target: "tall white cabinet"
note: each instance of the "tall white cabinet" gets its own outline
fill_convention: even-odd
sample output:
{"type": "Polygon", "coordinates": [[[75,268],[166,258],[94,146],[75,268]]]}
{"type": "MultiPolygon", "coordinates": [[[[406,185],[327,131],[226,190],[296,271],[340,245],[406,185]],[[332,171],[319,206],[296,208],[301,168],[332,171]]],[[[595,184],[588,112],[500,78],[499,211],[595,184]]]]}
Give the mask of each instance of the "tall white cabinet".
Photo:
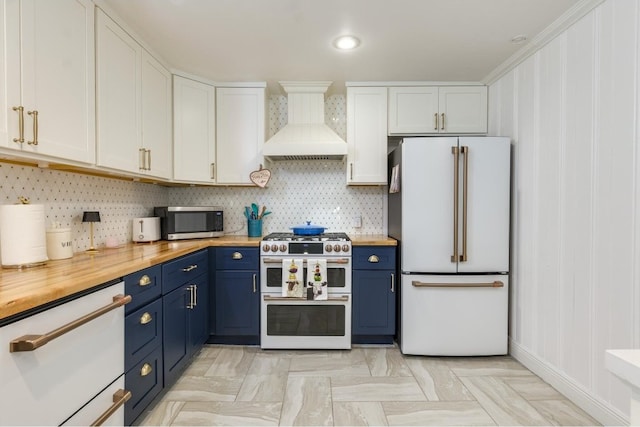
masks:
{"type": "Polygon", "coordinates": [[[3,34],[4,42],[0,49],[5,65],[0,73],[6,73],[0,84],[0,99],[4,107],[4,112],[0,118],[0,147],[18,150],[26,157],[39,159],[54,158],[90,164],[95,161],[94,29],[94,4],[88,0],[37,1],[33,0],[7,0],[2,3],[3,34]]]}
{"type": "Polygon", "coordinates": [[[347,93],[347,185],[382,185],[387,184],[387,87],[355,87],[347,86],[347,93]]]}
{"type": "Polygon", "coordinates": [[[129,34],[98,8],[96,15],[97,77],[97,165],[141,175],[147,175],[169,179],[171,174],[171,74],[147,52],[129,34]]]}

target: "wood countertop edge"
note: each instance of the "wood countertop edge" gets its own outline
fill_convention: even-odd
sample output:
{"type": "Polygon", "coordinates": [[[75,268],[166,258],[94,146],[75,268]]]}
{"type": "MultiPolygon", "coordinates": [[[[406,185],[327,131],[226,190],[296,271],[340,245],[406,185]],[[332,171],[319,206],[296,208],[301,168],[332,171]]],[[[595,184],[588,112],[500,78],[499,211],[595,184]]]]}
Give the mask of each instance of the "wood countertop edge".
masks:
{"type": "MultiPolygon", "coordinates": [[[[146,243],[131,243],[115,248],[101,249],[97,254],[75,253],[73,257],[65,260],[48,261],[45,265],[21,270],[0,268],[0,321],[19,314],[93,288],[143,269],[175,259],[193,252],[210,247],[253,247],[258,248],[261,238],[249,238],[245,236],[225,236],[220,238],[169,242],[165,241],[146,243]]],[[[396,246],[398,241],[381,235],[370,236],[354,236],[352,240],[353,246],[396,246]]]]}

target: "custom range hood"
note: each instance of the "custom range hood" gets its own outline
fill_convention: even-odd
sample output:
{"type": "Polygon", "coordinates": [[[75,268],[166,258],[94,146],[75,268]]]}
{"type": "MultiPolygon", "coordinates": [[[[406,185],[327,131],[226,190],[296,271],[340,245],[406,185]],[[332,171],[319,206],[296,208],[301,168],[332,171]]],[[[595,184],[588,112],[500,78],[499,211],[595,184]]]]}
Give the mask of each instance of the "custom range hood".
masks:
{"type": "Polygon", "coordinates": [[[308,160],[312,159],[327,160],[341,160],[347,155],[347,143],[325,124],[324,95],[331,83],[326,81],[318,82],[286,82],[279,82],[287,94],[288,102],[288,123],[263,145],[263,156],[270,160],[308,160]]]}

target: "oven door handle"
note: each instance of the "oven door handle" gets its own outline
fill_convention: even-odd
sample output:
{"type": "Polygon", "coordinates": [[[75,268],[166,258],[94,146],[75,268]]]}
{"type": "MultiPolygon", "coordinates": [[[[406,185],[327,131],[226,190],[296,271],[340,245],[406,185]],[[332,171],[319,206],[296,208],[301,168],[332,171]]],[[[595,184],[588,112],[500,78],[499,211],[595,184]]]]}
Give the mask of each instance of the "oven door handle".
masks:
{"type": "Polygon", "coordinates": [[[330,302],[335,301],[340,301],[340,302],[349,300],[349,295],[343,295],[339,297],[330,297],[326,300],[309,300],[303,297],[283,297],[263,295],[263,301],[295,301],[293,302],[301,301],[299,302],[308,301],[313,301],[317,302],[328,301],[330,302]]]}
{"type": "MultiPolygon", "coordinates": [[[[341,258],[337,259],[327,259],[327,263],[330,264],[349,264],[349,258],[341,258]]],[[[266,264],[282,264],[283,259],[279,258],[262,258],[262,262],[266,264]]],[[[304,259],[303,258],[303,263],[306,264],[308,260],[304,259]]],[[[287,259],[296,258],[294,257],[288,257],[290,258],[285,258],[287,259]]]]}

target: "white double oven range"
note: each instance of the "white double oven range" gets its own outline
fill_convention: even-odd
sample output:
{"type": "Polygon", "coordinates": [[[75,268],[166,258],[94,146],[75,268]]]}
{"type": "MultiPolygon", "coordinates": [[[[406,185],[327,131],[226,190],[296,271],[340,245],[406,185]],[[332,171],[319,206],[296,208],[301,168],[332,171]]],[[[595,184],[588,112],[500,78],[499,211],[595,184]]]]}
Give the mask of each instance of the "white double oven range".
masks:
{"type": "Polygon", "coordinates": [[[351,349],[352,263],[352,246],[349,237],[344,233],[326,233],[315,235],[299,235],[291,233],[273,233],[264,237],[260,246],[261,337],[261,347],[267,349],[351,349]],[[314,283],[322,283],[324,287],[314,287],[314,283]]]}

